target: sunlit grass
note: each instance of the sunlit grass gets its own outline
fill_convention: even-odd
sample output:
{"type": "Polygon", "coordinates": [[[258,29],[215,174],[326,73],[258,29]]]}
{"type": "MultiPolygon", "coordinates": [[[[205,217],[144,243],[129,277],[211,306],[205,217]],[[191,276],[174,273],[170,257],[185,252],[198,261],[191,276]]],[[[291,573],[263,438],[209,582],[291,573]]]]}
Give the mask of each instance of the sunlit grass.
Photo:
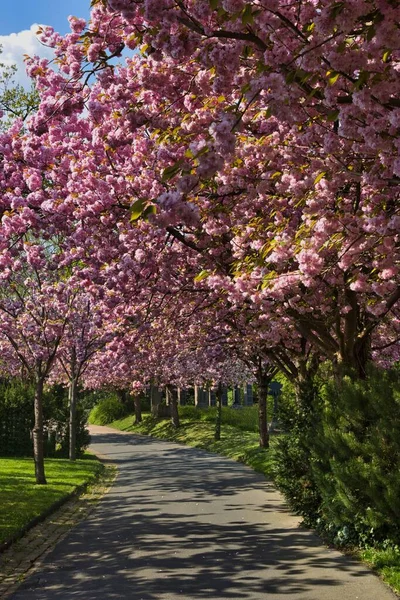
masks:
{"type": "Polygon", "coordinates": [[[90,455],[73,463],[66,459],[46,459],[45,466],[47,485],[37,485],[35,481],[33,460],[29,458],[0,458],[0,543],[7,541],[13,537],[31,521],[48,510],[55,503],[68,496],[78,487],[95,479],[103,470],[103,465],[94,457],[90,455]]]}
{"type": "Polygon", "coordinates": [[[359,558],[364,561],[376,571],[388,585],[389,585],[400,595],[400,547],[391,547],[393,548],[379,549],[370,548],[363,550],[358,553],[359,558]]]}

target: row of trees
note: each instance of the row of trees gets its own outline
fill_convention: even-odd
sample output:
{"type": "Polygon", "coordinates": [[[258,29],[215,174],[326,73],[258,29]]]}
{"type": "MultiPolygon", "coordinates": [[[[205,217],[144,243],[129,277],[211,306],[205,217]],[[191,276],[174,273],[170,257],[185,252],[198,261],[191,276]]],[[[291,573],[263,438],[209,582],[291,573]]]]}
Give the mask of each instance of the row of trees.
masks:
{"type": "Polygon", "coordinates": [[[84,375],[85,385],[99,387],[107,383],[138,390],[152,379],[164,385],[236,383],[251,373],[259,386],[260,444],[267,447],[266,406],[268,384],[278,368],[294,385],[299,406],[308,402],[310,386],[320,364],[329,360],[338,387],[346,376],[364,380],[371,360],[384,367],[399,359],[399,168],[400,89],[397,2],[295,1],[289,5],[261,0],[205,0],[199,3],[188,0],[93,0],[90,23],[71,17],[71,33],[62,37],[49,28],[42,29],[41,41],[54,48],[55,61],[29,59],[28,69],[40,98],[38,109],[24,122],[18,120],[0,137],[2,226],[0,232],[2,369],[9,373],[29,373],[36,381],[35,450],[38,482],[45,483],[41,448],[41,392],[45,381],[68,380],[72,396],[77,377],[84,375]]]}

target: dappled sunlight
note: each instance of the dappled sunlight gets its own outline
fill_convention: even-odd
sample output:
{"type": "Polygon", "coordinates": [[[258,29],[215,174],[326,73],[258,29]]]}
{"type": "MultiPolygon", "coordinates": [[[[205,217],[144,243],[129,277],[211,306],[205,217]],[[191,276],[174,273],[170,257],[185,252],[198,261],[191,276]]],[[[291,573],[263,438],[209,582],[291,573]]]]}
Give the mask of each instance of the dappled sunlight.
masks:
{"type": "MultiPolygon", "coordinates": [[[[111,600],[129,597],[145,600],[171,600],[179,597],[194,599],[221,600],[225,599],[263,600],[267,597],[309,600],[336,600],[343,597],[356,598],[372,577],[367,570],[345,556],[324,547],[313,533],[298,526],[298,518],[287,513],[280,496],[271,483],[245,466],[207,452],[141,436],[104,433],[94,435],[93,449],[108,458],[118,466],[119,472],[115,485],[88,520],[80,525],[50,555],[43,571],[29,578],[13,598],[17,600],[65,600],[70,597],[76,600],[111,600]]],[[[376,600],[376,596],[364,595],[362,600],[376,600]]]]}

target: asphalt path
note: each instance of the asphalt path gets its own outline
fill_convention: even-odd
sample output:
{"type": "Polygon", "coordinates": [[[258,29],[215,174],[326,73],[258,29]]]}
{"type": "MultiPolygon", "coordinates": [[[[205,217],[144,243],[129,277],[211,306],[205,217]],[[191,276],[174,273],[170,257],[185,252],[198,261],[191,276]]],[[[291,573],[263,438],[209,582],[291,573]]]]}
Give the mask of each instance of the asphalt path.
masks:
{"type": "Polygon", "coordinates": [[[88,519],[77,526],[46,558],[41,570],[28,578],[13,596],[13,600],[175,600],[179,599],[196,600],[395,600],[395,595],[364,566],[346,556],[325,547],[314,533],[299,527],[297,518],[288,512],[279,494],[270,483],[247,467],[213,454],[155,439],[117,432],[105,427],[92,427],[92,450],[116,464],[119,470],[115,484],[88,519]]]}

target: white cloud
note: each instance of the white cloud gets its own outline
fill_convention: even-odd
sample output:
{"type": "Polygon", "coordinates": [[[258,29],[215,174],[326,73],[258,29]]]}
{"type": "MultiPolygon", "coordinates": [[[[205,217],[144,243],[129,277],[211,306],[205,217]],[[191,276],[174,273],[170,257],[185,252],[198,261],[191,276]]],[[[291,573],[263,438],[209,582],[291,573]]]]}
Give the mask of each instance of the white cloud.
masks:
{"type": "Polygon", "coordinates": [[[17,33],[12,33],[6,36],[0,36],[0,45],[2,48],[2,52],[0,55],[0,61],[6,65],[10,65],[15,64],[19,68],[15,77],[15,82],[23,85],[29,87],[30,83],[29,79],[26,74],[24,60],[24,55],[46,57],[50,58],[54,55],[52,49],[44,46],[39,42],[36,34],[39,28],[39,24],[33,24],[29,30],[21,31],[17,33]]]}

